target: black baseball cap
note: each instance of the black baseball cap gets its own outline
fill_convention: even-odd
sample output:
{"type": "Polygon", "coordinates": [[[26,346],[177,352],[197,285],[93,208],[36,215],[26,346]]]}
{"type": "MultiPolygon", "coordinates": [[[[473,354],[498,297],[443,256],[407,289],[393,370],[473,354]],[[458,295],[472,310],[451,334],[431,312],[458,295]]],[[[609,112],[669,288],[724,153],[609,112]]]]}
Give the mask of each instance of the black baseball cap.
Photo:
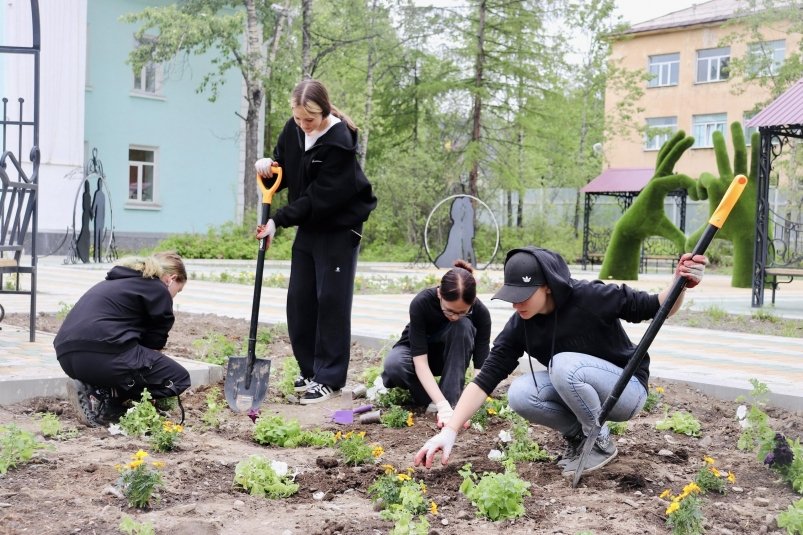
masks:
{"type": "Polygon", "coordinates": [[[534,255],[525,251],[514,252],[507,259],[504,266],[504,285],[494,295],[491,299],[498,299],[513,303],[517,303],[525,301],[531,297],[537,288],[546,284],[543,272],[539,263],[534,255]]]}

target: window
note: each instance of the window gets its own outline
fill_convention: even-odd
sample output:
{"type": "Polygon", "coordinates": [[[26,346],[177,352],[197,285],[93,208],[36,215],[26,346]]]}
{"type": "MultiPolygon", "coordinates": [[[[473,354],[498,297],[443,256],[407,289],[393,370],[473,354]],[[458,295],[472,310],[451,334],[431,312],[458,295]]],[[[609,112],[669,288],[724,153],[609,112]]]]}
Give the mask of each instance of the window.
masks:
{"type": "Polygon", "coordinates": [[[728,76],[728,66],[730,59],[730,47],[705,49],[697,51],[697,74],[696,83],[703,83],[714,82],[727,80],[728,76]]]}
{"type": "Polygon", "coordinates": [[[649,57],[649,72],[652,77],[648,84],[648,87],[656,87],[677,85],[679,77],[679,53],[673,53],[671,54],[656,55],[649,57]]]}
{"type": "Polygon", "coordinates": [[[755,76],[768,76],[777,74],[780,67],[783,63],[785,58],[785,40],[776,40],[750,44],[748,48],[747,59],[747,70],[750,75],[755,76]]]}
{"type": "MultiPolygon", "coordinates": [[[[163,73],[162,63],[147,62],[138,72],[134,72],[133,81],[133,93],[141,95],[145,95],[156,96],[161,94],[163,73]]],[[[136,42],[135,47],[147,47],[152,43],[152,39],[144,38],[136,42]]]]}
{"type": "Polygon", "coordinates": [[[644,150],[659,150],[664,143],[677,131],[677,117],[659,117],[657,118],[646,118],[647,126],[645,133],[645,139],[644,150]]]}
{"type": "Polygon", "coordinates": [[[713,147],[712,135],[716,131],[721,131],[724,135],[726,127],[727,114],[723,113],[719,114],[694,115],[692,129],[695,140],[693,148],[713,147]]]}
{"type": "Polygon", "coordinates": [[[758,131],[758,128],[754,127],[748,127],[747,125],[748,121],[756,114],[753,112],[745,112],[743,115],[743,120],[742,124],[745,138],[745,142],[747,146],[751,146],[751,139],[753,133],[758,131]]]}
{"type": "Polygon", "coordinates": [[[129,177],[128,200],[128,204],[155,204],[157,149],[150,148],[131,146],[129,149],[129,177]]]}

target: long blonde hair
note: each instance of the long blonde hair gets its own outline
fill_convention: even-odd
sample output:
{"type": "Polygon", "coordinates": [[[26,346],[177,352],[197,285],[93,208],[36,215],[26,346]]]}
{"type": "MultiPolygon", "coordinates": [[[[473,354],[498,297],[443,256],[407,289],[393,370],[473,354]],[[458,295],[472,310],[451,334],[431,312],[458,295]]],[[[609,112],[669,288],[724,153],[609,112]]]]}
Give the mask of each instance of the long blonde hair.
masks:
{"type": "Polygon", "coordinates": [[[186,268],[181,257],[176,252],[170,251],[159,252],[147,257],[143,257],[131,256],[120,259],[115,265],[129,268],[142,273],[142,278],[159,278],[165,275],[175,275],[176,279],[179,283],[187,281],[187,275],[186,268]]]}
{"type": "Polygon", "coordinates": [[[327,89],[320,81],[313,79],[306,79],[297,84],[292,92],[290,102],[291,109],[299,106],[303,107],[308,114],[321,114],[324,119],[331,114],[337,117],[347,125],[349,129],[356,132],[358,129],[354,122],[345,114],[337,109],[330,101],[327,89]]]}

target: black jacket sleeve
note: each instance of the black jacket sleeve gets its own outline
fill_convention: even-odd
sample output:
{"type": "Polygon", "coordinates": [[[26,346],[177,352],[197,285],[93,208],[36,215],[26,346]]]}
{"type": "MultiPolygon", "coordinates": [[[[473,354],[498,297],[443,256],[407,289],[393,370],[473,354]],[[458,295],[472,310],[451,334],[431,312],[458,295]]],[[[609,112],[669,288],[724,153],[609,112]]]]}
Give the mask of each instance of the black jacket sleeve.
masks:
{"type": "Polygon", "coordinates": [[[519,359],[523,356],[525,349],[525,339],[524,322],[517,313],[514,313],[500,333],[496,337],[492,348],[479,373],[473,380],[486,394],[490,395],[500,382],[509,376],[517,368],[519,359]]]}

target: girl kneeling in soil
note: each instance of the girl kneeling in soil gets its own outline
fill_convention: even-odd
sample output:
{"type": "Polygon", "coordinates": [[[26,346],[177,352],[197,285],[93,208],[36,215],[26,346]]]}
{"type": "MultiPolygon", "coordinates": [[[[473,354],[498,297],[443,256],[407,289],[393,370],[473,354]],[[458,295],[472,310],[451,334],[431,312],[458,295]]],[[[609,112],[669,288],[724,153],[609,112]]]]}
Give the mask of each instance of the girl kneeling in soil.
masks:
{"type": "Polygon", "coordinates": [[[473,355],[474,370],[479,370],[489,352],[491,321],[488,309],[476,296],[476,283],[471,265],[463,260],[456,260],[453,267],[444,275],[438,287],[425,289],[413,298],[409,308],[410,321],[405,328],[400,339],[385,358],[382,380],[385,387],[398,387],[410,390],[414,403],[423,406],[432,402],[432,409],[436,409],[439,428],[446,425],[452,416],[454,407],[464,388],[466,371],[473,355]],[[435,380],[435,374],[441,376],[439,384],[435,380]]]}
{"type": "Polygon", "coordinates": [[[146,387],[153,399],[177,396],[190,386],[189,374],[185,368],[159,351],[164,347],[174,322],[173,299],[183,288],[187,280],[186,269],[180,256],[171,252],[162,252],[146,258],[125,258],[109,271],[105,280],[90,288],[70,310],[53,342],[60,366],[72,380],[68,382],[68,395],[81,421],[88,426],[102,426],[115,421],[125,412],[124,401],[140,399],[146,387]]]}
{"type": "MultiPolygon", "coordinates": [[[[537,360],[546,368],[517,377],[510,385],[508,396],[509,407],[531,422],[547,426],[560,432],[567,442],[566,451],[558,462],[566,476],[574,476],[585,438],[595,427],[601,408],[636,349],[622,327],[621,320],[637,323],[654,317],[667,297],[671,286],[657,294],[637,291],[627,286],[572,279],[567,265],[560,255],[548,250],[529,246],[509,251],[504,268],[504,285],[492,298],[511,302],[515,312],[494,342],[493,348],[479,373],[466,388],[455,408],[451,421],[416,454],[415,463],[430,467],[437,452],[442,451],[442,464],[446,464],[460,428],[482,404],[497,385],[514,371],[524,353],[537,360]]],[[[646,401],[650,358],[646,355],[608,416],[613,421],[628,421],[640,411],[646,401]]],[[[603,467],[617,455],[617,448],[610,438],[608,427],[604,425],[587,459],[584,473],[603,467]]],[[[681,257],[674,276],[687,278],[686,288],[692,288],[701,281],[707,260],[705,256],[686,253],[681,257]]],[[[670,313],[674,313],[683,302],[682,293],[670,313]]]]}

